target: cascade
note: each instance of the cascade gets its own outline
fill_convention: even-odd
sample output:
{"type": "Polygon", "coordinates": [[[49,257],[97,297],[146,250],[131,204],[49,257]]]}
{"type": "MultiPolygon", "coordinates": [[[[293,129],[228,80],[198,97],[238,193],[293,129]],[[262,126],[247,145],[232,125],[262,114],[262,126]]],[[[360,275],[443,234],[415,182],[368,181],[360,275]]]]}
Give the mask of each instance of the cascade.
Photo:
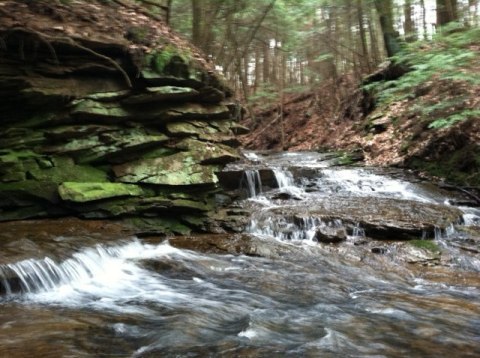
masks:
{"type": "Polygon", "coordinates": [[[29,259],[0,266],[0,291],[9,294],[20,292],[25,293],[30,293],[51,291],[61,286],[82,286],[105,281],[112,285],[122,281],[126,282],[135,275],[141,276],[141,271],[131,260],[163,256],[173,253],[178,254],[178,250],[168,245],[152,245],[142,244],[137,239],[130,243],[112,247],[100,245],[77,252],[63,262],[56,262],[48,257],[41,259],[29,259]]]}
{"type": "Polygon", "coordinates": [[[292,173],[288,171],[279,169],[273,169],[273,172],[279,188],[291,187],[294,186],[294,179],[292,173]]]}
{"type": "Polygon", "coordinates": [[[478,232],[479,220],[478,209],[445,204],[450,193],[429,190],[418,181],[403,181],[401,176],[373,168],[324,168],[313,152],[306,156],[276,153],[272,156],[251,154],[245,169],[234,166],[232,194],[240,198],[239,190],[249,194],[232,206],[249,217],[249,225],[242,233],[197,235],[164,239],[121,237],[122,241],[99,243],[100,237],[84,242],[83,235],[63,238],[53,235],[50,245],[30,241],[31,234],[20,240],[5,240],[0,263],[0,356],[32,356],[31,349],[54,356],[60,350],[66,356],[168,356],[193,354],[198,356],[237,355],[269,356],[275,350],[290,356],[358,356],[397,355],[400,346],[404,355],[436,356],[457,350],[461,356],[479,355],[480,267],[478,236],[468,234],[478,232]],[[448,340],[431,341],[431,333],[449,332],[448,340]],[[14,257],[25,258],[30,247],[35,247],[34,258],[18,260],[14,257]],[[433,253],[423,243],[439,249],[433,253]],[[291,195],[293,190],[301,191],[302,195],[291,195]]]}
{"type": "Polygon", "coordinates": [[[248,197],[252,198],[257,196],[258,194],[262,193],[262,183],[259,170],[245,170],[242,179],[240,183],[241,187],[246,187],[246,188],[248,192],[248,197]]]}

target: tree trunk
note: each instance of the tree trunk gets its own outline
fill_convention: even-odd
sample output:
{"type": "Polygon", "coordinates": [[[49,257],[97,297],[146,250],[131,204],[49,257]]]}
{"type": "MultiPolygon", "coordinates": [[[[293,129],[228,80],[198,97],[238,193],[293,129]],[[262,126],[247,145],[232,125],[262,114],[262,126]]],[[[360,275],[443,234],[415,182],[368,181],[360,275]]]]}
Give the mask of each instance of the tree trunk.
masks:
{"type": "Polygon", "coordinates": [[[363,57],[361,60],[363,71],[368,72],[366,73],[370,72],[370,60],[367,45],[366,33],[365,32],[363,14],[363,7],[362,0],[357,0],[357,11],[359,31],[360,38],[362,49],[362,53],[363,57]]]}
{"type": "Polygon", "coordinates": [[[457,0],[436,0],[436,9],[437,21],[436,23],[438,27],[445,25],[450,22],[458,20],[457,4],[457,0]]]}
{"type": "Polygon", "coordinates": [[[428,38],[428,30],[426,18],[426,11],[425,2],[424,0],[420,0],[420,4],[422,11],[422,20],[423,32],[423,36],[424,40],[427,40],[428,38]]]}
{"type": "Polygon", "coordinates": [[[375,0],[375,6],[377,10],[383,35],[386,52],[388,57],[391,57],[398,53],[400,49],[400,42],[398,34],[395,30],[393,25],[394,23],[393,19],[392,0],[375,0]]]}
{"type": "Polygon", "coordinates": [[[192,8],[192,43],[198,47],[201,47],[201,43],[202,15],[202,6],[200,2],[200,0],[191,0],[192,8]]]}
{"type": "Polygon", "coordinates": [[[381,60],[379,59],[381,58],[378,45],[377,37],[377,33],[375,29],[376,26],[374,26],[372,16],[372,12],[370,12],[370,16],[368,18],[368,25],[371,49],[372,59],[375,67],[379,64],[381,60]]]}
{"type": "Polygon", "coordinates": [[[405,20],[404,24],[405,40],[408,42],[412,42],[416,40],[416,36],[414,24],[412,17],[412,4],[411,0],[405,0],[404,7],[404,12],[405,20]]]}
{"type": "Polygon", "coordinates": [[[270,79],[270,44],[268,40],[267,41],[264,45],[263,62],[263,81],[264,83],[268,83],[270,79]]]}

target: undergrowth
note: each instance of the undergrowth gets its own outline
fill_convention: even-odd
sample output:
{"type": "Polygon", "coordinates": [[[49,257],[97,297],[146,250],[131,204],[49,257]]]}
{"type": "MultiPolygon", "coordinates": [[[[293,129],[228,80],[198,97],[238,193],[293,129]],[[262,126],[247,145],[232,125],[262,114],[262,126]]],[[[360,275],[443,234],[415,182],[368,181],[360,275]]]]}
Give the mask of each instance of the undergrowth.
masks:
{"type": "Polygon", "coordinates": [[[375,92],[379,105],[387,105],[391,103],[407,99],[416,99],[416,106],[421,114],[423,119],[429,122],[428,127],[435,129],[448,127],[460,121],[480,116],[480,110],[470,108],[464,104],[464,96],[453,93],[449,93],[438,98],[431,99],[427,102],[422,100],[422,94],[417,90],[427,87],[426,91],[442,83],[446,87],[470,87],[480,86],[480,72],[474,69],[474,65],[478,60],[478,49],[475,45],[480,45],[480,28],[464,29],[458,24],[452,24],[444,28],[430,41],[420,41],[406,45],[398,55],[392,58],[393,62],[407,67],[411,70],[399,78],[391,81],[376,82],[365,86],[366,90],[375,92]]]}

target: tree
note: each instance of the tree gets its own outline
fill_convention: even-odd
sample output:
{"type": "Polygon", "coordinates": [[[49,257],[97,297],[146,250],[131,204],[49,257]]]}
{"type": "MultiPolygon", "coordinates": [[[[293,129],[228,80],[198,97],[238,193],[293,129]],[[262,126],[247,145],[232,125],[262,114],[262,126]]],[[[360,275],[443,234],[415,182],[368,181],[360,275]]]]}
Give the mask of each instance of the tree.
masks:
{"type": "Polygon", "coordinates": [[[445,25],[450,22],[458,20],[457,0],[436,0],[436,7],[437,21],[436,23],[438,27],[445,25]]]}
{"type": "Polygon", "coordinates": [[[383,35],[387,56],[390,57],[394,56],[400,49],[400,43],[399,36],[398,32],[394,29],[393,7],[392,0],[375,0],[375,6],[377,10],[383,35]]]}
{"type": "Polygon", "coordinates": [[[407,42],[411,42],[416,40],[415,25],[413,21],[412,0],[405,0],[404,7],[404,18],[405,16],[404,27],[405,39],[407,42]]]}

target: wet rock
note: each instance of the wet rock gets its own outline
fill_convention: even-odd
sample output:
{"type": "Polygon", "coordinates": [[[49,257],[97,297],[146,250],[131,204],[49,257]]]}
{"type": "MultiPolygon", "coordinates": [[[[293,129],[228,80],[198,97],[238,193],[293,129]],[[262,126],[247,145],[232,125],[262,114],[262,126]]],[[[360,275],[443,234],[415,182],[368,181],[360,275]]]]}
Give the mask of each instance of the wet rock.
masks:
{"type": "Polygon", "coordinates": [[[0,266],[0,295],[12,294],[13,293],[18,293],[22,291],[21,279],[15,274],[15,272],[7,267],[0,266]]]}
{"type": "Polygon", "coordinates": [[[343,241],[347,239],[347,233],[345,228],[330,228],[326,227],[324,228],[320,228],[316,230],[314,238],[315,239],[319,242],[324,243],[337,243],[343,241]]]}
{"type": "Polygon", "coordinates": [[[388,249],[384,247],[373,247],[372,249],[371,247],[371,252],[375,254],[386,254],[388,251],[388,249]]]}
{"type": "Polygon", "coordinates": [[[318,199],[313,203],[303,203],[303,206],[289,206],[271,209],[270,213],[285,217],[289,217],[300,222],[310,218],[316,219],[326,223],[338,221],[342,222],[349,230],[353,230],[358,225],[364,229],[367,237],[386,240],[405,240],[418,239],[426,234],[433,236],[436,228],[445,229],[452,223],[458,221],[462,216],[462,212],[457,208],[441,205],[389,198],[371,197],[331,197],[318,199]]]}
{"type": "Polygon", "coordinates": [[[152,259],[147,259],[145,260],[141,260],[140,263],[143,267],[149,270],[153,271],[162,275],[173,279],[177,279],[190,280],[199,275],[195,271],[188,268],[181,262],[171,260],[167,261],[152,259]]]}
{"type": "MultiPolygon", "coordinates": [[[[437,245],[431,243],[426,247],[422,245],[415,244],[409,243],[404,244],[406,245],[401,245],[397,250],[397,259],[411,264],[418,264],[431,266],[436,265],[440,264],[441,252],[439,248],[435,249],[433,248],[437,245]]],[[[424,240],[415,240],[418,241],[422,241],[424,240]]],[[[426,240],[424,241],[430,242],[426,240]]]]}

